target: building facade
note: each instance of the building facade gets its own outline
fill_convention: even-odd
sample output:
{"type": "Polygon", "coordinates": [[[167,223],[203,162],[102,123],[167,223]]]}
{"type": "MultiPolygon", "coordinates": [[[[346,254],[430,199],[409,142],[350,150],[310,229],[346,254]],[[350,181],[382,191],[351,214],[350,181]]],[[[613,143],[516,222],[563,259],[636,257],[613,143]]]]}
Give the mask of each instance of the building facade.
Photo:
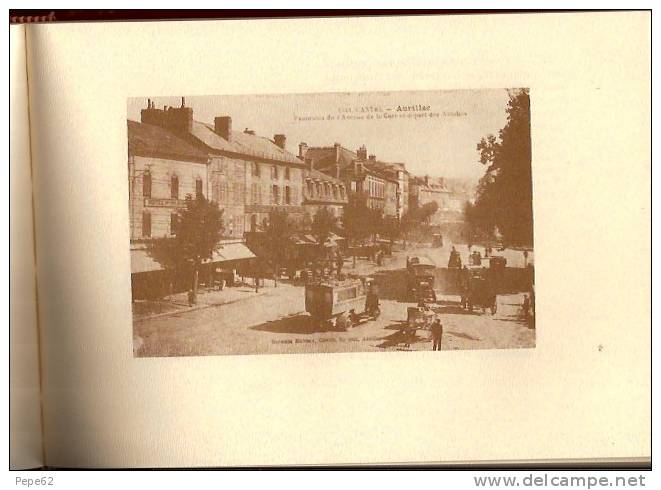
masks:
{"type": "Polygon", "coordinates": [[[387,216],[394,216],[399,217],[408,206],[408,202],[403,202],[404,196],[408,196],[408,175],[405,171],[403,164],[387,164],[377,161],[374,157],[368,158],[365,145],[355,151],[351,151],[336,143],[331,147],[309,147],[303,142],[299,146],[299,158],[308,162],[314,169],[342,180],[350,193],[365,200],[366,205],[372,209],[379,209],[387,216]]]}
{"type": "Polygon", "coordinates": [[[306,216],[306,221],[311,222],[315,214],[322,208],[328,209],[332,215],[338,218],[342,218],[344,209],[348,201],[348,193],[344,181],[311,168],[306,168],[303,172],[303,204],[306,216]]]}
{"type": "Polygon", "coordinates": [[[141,120],[161,127],[191,144],[209,157],[209,195],[223,210],[225,234],[229,239],[243,237],[246,232],[259,231],[265,228],[270,212],[280,209],[288,212],[289,216],[295,219],[303,219],[302,171],[305,165],[294,155],[286,150],[286,136],[278,133],[270,139],[257,135],[247,128],[243,131],[233,131],[231,116],[216,116],[213,125],[194,121],[192,108],[186,107],[183,98],[181,107],[157,109],[148,100],[148,107],[141,111],[141,120]]]}
{"type": "Polygon", "coordinates": [[[176,231],[177,211],[186,206],[186,196],[194,197],[198,195],[208,196],[209,179],[208,181],[209,159],[205,153],[181,139],[173,136],[158,126],[128,121],[128,159],[130,234],[131,241],[146,240],[152,238],[173,236],[176,231]]]}

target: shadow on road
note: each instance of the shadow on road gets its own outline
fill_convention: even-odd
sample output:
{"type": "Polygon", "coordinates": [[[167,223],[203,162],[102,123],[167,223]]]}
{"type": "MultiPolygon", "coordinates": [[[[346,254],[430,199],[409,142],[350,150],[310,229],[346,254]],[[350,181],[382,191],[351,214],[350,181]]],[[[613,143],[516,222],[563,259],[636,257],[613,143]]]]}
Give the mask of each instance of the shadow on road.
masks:
{"type": "Polygon", "coordinates": [[[248,328],[252,330],[275,333],[308,334],[339,331],[330,324],[318,322],[307,314],[296,314],[298,315],[289,316],[254,326],[248,328]]]}
{"type": "Polygon", "coordinates": [[[481,339],[477,337],[474,337],[465,333],[456,332],[452,331],[447,331],[447,334],[451,335],[455,337],[463,338],[469,340],[476,341],[480,341],[481,339]]]}
{"type": "MultiPolygon", "coordinates": [[[[429,342],[429,339],[416,334],[417,335],[407,335],[401,331],[397,331],[392,334],[388,336],[384,337],[383,342],[376,346],[384,349],[393,347],[397,348],[401,346],[404,347],[411,344],[424,343],[429,342]]],[[[406,350],[404,349],[396,349],[399,350],[406,350]]]]}
{"type": "Polygon", "coordinates": [[[469,315],[478,315],[480,314],[479,310],[475,309],[472,311],[463,308],[459,305],[455,305],[451,306],[443,306],[439,307],[433,306],[431,308],[435,313],[442,314],[448,314],[469,315]]]}

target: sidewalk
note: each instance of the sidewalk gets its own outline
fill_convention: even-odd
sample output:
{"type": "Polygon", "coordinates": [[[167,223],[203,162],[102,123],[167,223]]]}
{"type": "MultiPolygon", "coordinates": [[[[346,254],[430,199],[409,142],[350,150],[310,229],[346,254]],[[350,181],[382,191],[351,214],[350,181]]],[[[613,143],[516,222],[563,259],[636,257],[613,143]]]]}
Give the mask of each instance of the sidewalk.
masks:
{"type": "Polygon", "coordinates": [[[238,302],[259,296],[265,294],[272,286],[265,287],[260,286],[258,294],[253,287],[245,286],[225,287],[223,291],[199,289],[197,297],[197,304],[188,306],[187,292],[177,293],[156,301],[138,301],[133,304],[133,321],[140,321],[190,312],[211,307],[238,302]]]}

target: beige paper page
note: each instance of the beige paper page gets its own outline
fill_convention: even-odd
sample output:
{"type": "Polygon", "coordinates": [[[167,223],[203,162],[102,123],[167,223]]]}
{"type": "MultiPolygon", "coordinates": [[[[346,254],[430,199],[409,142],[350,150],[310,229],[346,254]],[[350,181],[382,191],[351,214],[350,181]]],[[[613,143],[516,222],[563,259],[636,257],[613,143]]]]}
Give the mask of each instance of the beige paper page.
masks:
{"type": "Polygon", "coordinates": [[[197,466],[254,464],[372,463],[642,457],[650,456],[650,252],[649,65],[650,15],[642,13],[616,13],[100,24],[42,25],[32,30],[32,119],[39,122],[36,148],[40,315],[44,318],[43,347],[47,464],[74,466],[197,466]],[[127,96],[480,88],[531,87],[537,320],[537,340],[535,349],[371,354],[236,356],[136,359],[132,352],[126,129],[127,96]]]}
{"type": "Polygon", "coordinates": [[[26,61],[25,26],[10,26],[10,63],[10,177],[11,200],[10,227],[11,246],[10,275],[11,279],[10,320],[10,464],[11,469],[35,468],[42,465],[41,410],[39,378],[39,362],[33,224],[32,190],[26,61]]]}

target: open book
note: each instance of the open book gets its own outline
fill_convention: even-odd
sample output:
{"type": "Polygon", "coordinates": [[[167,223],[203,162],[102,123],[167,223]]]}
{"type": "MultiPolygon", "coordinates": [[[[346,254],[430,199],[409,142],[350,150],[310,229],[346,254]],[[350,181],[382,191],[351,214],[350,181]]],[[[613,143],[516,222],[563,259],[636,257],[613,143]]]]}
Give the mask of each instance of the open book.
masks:
{"type": "Polygon", "coordinates": [[[649,461],[651,440],[650,233],[650,14],[639,12],[570,14],[254,20],[11,26],[11,467],[200,467],[238,465],[427,464],[568,461],[649,461]]]}

